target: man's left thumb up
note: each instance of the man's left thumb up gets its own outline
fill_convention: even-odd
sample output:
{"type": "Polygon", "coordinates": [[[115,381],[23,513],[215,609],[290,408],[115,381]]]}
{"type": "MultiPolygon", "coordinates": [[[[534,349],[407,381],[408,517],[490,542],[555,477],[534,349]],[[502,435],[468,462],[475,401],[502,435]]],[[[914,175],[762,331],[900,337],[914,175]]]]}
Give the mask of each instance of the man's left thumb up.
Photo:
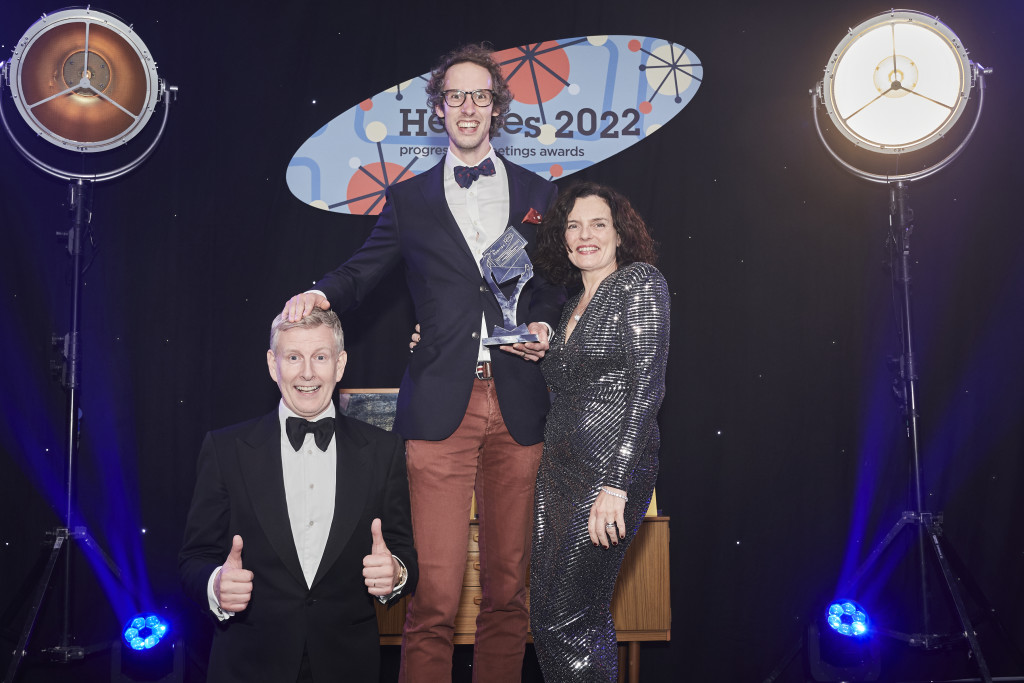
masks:
{"type": "Polygon", "coordinates": [[[371,524],[372,545],[371,554],[377,555],[384,554],[391,555],[383,538],[381,530],[381,521],[379,518],[375,518],[371,524]]]}

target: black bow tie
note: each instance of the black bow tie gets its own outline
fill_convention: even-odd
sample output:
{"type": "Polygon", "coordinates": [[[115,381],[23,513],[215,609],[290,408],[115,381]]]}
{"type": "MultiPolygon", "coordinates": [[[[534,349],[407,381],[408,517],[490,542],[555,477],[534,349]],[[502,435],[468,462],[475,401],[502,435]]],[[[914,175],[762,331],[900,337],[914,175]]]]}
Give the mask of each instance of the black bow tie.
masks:
{"type": "Polygon", "coordinates": [[[455,180],[460,187],[465,188],[469,188],[476,179],[481,175],[490,176],[495,174],[495,167],[493,162],[489,157],[480,164],[472,167],[462,166],[454,166],[454,172],[455,180]]]}
{"type": "Polygon", "coordinates": [[[288,417],[286,421],[286,432],[290,443],[296,451],[300,449],[307,433],[312,433],[318,448],[322,451],[326,451],[328,446],[335,431],[335,418],[331,417],[322,418],[314,423],[299,417],[288,417]]]}

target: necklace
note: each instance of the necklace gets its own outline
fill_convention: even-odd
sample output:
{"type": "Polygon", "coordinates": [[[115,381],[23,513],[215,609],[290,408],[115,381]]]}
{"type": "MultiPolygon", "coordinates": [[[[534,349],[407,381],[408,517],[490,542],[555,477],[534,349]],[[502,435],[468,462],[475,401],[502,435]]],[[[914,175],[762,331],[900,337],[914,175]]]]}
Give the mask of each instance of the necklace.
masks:
{"type": "Polygon", "coordinates": [[[589,304],[591,297],[584,301],[582,296],[579,303],[577,305],[575,309],[581,311],[578,313],[574,312],[572,315],[574,321],[579,322],[582,316],[586,309],[589,304]]]}

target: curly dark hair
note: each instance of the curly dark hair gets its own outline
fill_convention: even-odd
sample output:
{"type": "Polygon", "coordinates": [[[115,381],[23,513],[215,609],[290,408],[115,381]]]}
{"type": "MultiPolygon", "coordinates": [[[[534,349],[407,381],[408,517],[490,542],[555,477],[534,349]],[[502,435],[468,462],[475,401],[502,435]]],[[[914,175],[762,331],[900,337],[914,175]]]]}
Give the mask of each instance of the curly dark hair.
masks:
{"type": "Polygon", "coordinates": [[[559,193],[557,200],[544,217],[538,230],[537,245],[533,261],[538,270],[551,282],[563,285],[573,285],[581,281],[580,271],[568,259],[568,247],[565,236],[567,220],[577,200],[584,197],[595,196],[605,201],[610,208],[613,226],[621,242],[616,249],[617,266],[621,267],[635,262],[644,262],[654,265],[657,259],[656,243],[652,238],[645,223],[624,195],[609,187],[592,182],[584,181],[572,185],[559,193]]]}
{"type": "Polygon", "coordinates": [[[492,58],[493,50],[488,43],[463,45],[442,57],[431,73],[431,76],[426,86],[427,102],[430,111],[434,112],[438,106],[443,110],[443,95],[445,76],[449,68],[460,63],[472,63],[487,69],[490,75],[492,85],[494,114],[491,119],[489,137],[493,138],[498,134],[499,128],[503,125],[513,97],[500,67],[492,58]]]}

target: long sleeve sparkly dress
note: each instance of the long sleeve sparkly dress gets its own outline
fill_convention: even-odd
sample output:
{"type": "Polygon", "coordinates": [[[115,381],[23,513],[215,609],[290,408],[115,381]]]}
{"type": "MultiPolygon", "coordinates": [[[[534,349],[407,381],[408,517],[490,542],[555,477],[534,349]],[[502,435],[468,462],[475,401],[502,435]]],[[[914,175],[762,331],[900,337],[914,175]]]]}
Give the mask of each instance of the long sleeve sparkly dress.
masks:
{"type": "Polygon", "coordinates": [[[602,281],[568,340],[564,339],[567,323],[582,293],[568,302],[541,367],[546,380],[555,397],[546,425],[544,448],[537,479],[530,587],[531,626],[537,655],[546,683],[569,681],[615,681],[617,673],[617,645],[610,605],[615,582],[627,547],[636,534],[649,505],[657,474],[660,437],[656,418],[664,395],[669,338],[669,296],[666,282],[655,266],[637,262],[616,270],[602,281]],[[625,507],[626,538],[608,549],[591,544],[586,523],[601,485],[627,490],[629,499],[625,507]]]}

